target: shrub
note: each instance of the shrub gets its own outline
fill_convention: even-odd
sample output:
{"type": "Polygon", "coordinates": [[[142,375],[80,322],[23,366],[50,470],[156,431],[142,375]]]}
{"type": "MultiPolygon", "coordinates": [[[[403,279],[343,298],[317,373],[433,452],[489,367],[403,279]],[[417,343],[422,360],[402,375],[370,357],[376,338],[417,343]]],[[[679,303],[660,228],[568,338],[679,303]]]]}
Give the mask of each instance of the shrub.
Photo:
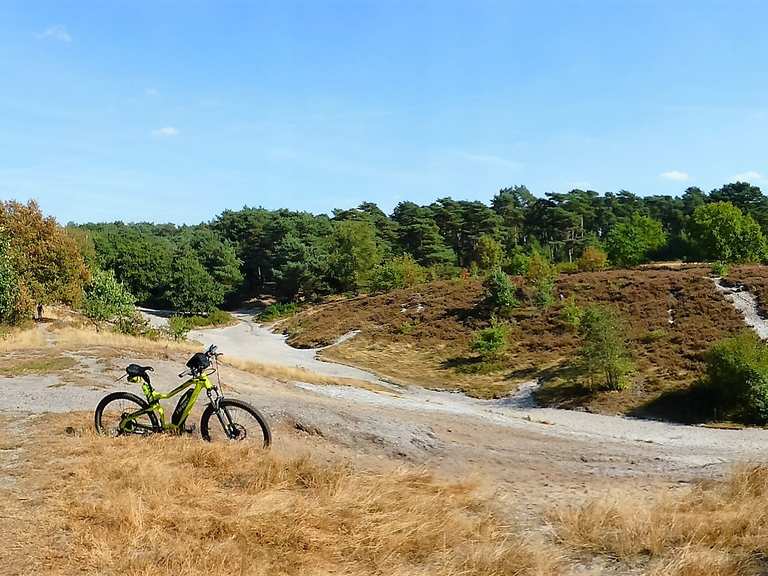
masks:
{"type": "Polygon", "coordinates": [[[726,263],[721,261],[718,261],[711,264],[711,274],[716,277],[724,277],[728,275],[729,271],[729,267],[726,263]]]}
{"type": "Polygon", "coordinates": [[[507,324],[499,322],[495,317],[491,319],[490,326],[475,333],[471,346],[472,350],[480,354],[484,360],[496,360],[506,350],[509,331],[507,324]]]}
{"type": "Polygon", "coordinates": [[[486,290],[486,301],[496,312],[507,312],[513,308],[517,307],[519,303],[515,295],[517,289],[507,274],[497,267],[493,269],[484,282],[484,287],[486,290]]]}
{"type": "Polygon", "coordinates": [[[576,303],[572,297],[569,297],[564,303],[560,313],[560,317],[561,321],[574,331],[578,331],[581,325],[581,321],[584,314],[584,309],[576,303]]]}
{"type": "Polygon", "coordinates": [[[557,273],[562,273],[569,274],[574,273],[580,271],[576,262],[561,262],[556,264],[554,268],[557,273]]]}
{"type": "Polygon", "coordinates": [[[478,239],[475,248],[475,256],[474,263],[476,263],[480,270],[489,271],[501,266],[504,259],[504,249],[500,242],[490,234],[484,233],[478,239]]]}
{"type": "Polygon", "coordinates": [[[83,311],[87,317],[97,321],[116,321],[122,319],[133,319],[135,299],[125,286],[116,279],[113,271],[94,270],[89,281],[84,288],[83,311]]]}
{"type": "Polygon", "coordinates": [[[587,246],[577,262],[578,271],[592,272],[602,270],[607,267],[608,261],[607,253],[599,247],[593,245],[591,246],[587,246]]]}
{"type": "Polygon", "coordinates": [[[187,316],[175,315],[169,318],[168,327],[169,334],[176,340],[184,339],[188,331],[201,328],[227,325],[232,323],[233,319],[232,315],[225,311],[215,309],[206,316],[196,315],[187,316]]]}
{"type": "Polygon", "coordinates": [[[585,309],[580,321],[580,329],[583,339],[583,344],[579,354],[582,367],[589,380],[589,387],[594,389],[619,390],[627,387],[626,376],[632,369],[632,363],[626,346],[625,327],[620,317],[611,309],[599,306],[592,306],[585,309]]]}
{"type": "Polygon", "coordinates": [[[268,322],[293,315],[300,309],[296,303],[275,303],[268,306],[259,314],[257,319],[262,322],[268,322]]]}
{"type": "Polygon", "coordinates": [[[377,266],[372,275],[370,283],[372,292],[386,292],[394,289],[410,287],[425,282],[427,277],[427,270],[414,260],[412,256],[406,255],[395,257],[377,266]]]}
{"type": "Polygon", "coordinates": [[[768,345],[761,341],[755,333],[750,330],[745,330],[737,336],[720,341],[707,353],[705,384],[713,393],[719,406],[725,411],[730,413],[737,419],[763,424],[768,422],[768,345]]]}
{"type": "Polygon", "coordinates": [[[542,308],[546,308],[550,306],[554,303],[555,280],[557,273],[548,258],[536,249],[532,254],[529,261],[526,276],[533,289],[534,295],[534,301],[536,305],[542,308]]]}
{"type": "Polygon", "coordinates": [[[512,275],[518,275],[523,276],[527,275],[530,262],[530,257],[518,249],[511,257],[507,266],[507,271],[512,275]]]}

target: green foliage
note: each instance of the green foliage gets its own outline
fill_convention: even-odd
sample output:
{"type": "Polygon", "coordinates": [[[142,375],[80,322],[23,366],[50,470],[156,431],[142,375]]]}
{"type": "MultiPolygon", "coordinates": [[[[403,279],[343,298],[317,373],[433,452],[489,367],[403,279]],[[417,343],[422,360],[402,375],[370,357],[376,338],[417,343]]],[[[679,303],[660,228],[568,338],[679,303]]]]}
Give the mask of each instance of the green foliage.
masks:
{"type": "Polygon", "coordinates": [[[410,287],[425,282],[427,278],[427,270],[415,261],[412,256],[406,254],[404,255],[395,257],[381,264],[375,268],[371,277],[370,287],[373,292],[386,292],[394,289],[410,287]]]}
{"type": "Polygon", "coordinates": [[[610,390],[620,390],[627,386],[626,377],[633,367],[626,344],[625,327],[622,320],[614,310],[600,306],[590,306],[584,310],[580,322],[580,330],[583,339],[583,343],[579,353],[581,367],[586,375],[591,389],[610,390]]]}
{"type": "Polygon", "coordinates": [[[564,303],[560,311],[560,320],[573,331],[578,331],[581,326],[581,322],[585,312],[583,308],[577,304],[575,300],[570,296],[564,303]]]}
{"type": "Polygon", "coordinates": [[[554,270],[559,274],[570,274],[575,273],[579,271],[578,264],[575,262],[559,262],[554,266],[554,270]]]}
{"type": "Polygon", "coordinates": [[[531,257],[520,250],[516,250],[511,257],[506,268],[509,274],[513,275],[526,276],[528,272],[531,257]]]}
{"type": "Polygon", "coordinates": [[[215,309],[206,315],[190,315],[188,316],[174,315],[169,318],[168,325],[168,331],[176,340],[184,339],[189,331],[202,328],[228,325],[233,322],[233,318],[231,314],[225,311],[219,309],[215,309]]]}
{"type": "Polygon", "coordinates": [[[289,303],[273,303],[266,307],[258,316],[258,320],[261,322],[270,322],[282,318],[290,316],[298,312],[299,308],[296,303],[291,302],[289,303]]]}
{"type": "Polygon", "coordinates": [[[497,313],[506,314],[512,309],[517,307],[520,304],[516,297],[516,287],[508,276],[501,268],[497,267],[492,270],[487,277],[483,285],[486,291],[486,301],[497,313]]]}
{"type": "Polygon", "coordinates": [[[728,275],[730,268],[727,264],[721,261],[718,261],[711,264],[711,274],[716,277],[724,277],[728,275]]]}
{"type": "Polygon", "coordinates": [[[533,296],[535,304],[541,308],[547,308],[555,303],[555,297],[556,277],[557,273],[556,269],[542,252],[534,250],[530,257],[526,276],[529,283],[533,289],[533,296]]]}
{"type": "Polygon", "coordinates": [[[480,330],[475,333],[471,344],[471,349],[475,352],[480,354],[484,360],[489,361],[498,359],[506,349],[508,344],[509,330],[507,325],[498,321],[495,317],[492,317],[490,326],[480,330]]]}
{"type": "Polygon", "coordinates": [[[208,313],[221,304],[224,298],[225,288],[215,281],[203,266],[195,255],[189,248],[181,248],[174,257],[174,266],[170,275],[167,296],[169,304],[178,312],[195,314],[208,313]]]}
{"type": "Polygon", "coordinates": [[[635,212],[627,219],[615,225],[608,234],[606,242],[607,252],[612,263],[621,266],[634,266],[647,261],[653,253],[663,248],[667,241],[667,236],[662,227],[661,222],[635,212]]]}
{"type": "Polygon", "coordinates": [[[746,330],[737,336],[720,341],[707,353],[705,384],[713,394],[720,409],[739,419],[749,422],[764,424],[768,422],[768,345],[760,340],[754,332],[746,330]]]}
{"type": "Polygon", "coordinates": [[[501,268],[504,258],[504,249],[501,243],[494,238],[491,234],[485,233],[478,238],[475,248],[475,257],[474,261],[480,270],[487,271],[497,268],[501,268]]]}
{"type": "Polygon", "coordinates": [[[134,314],[135,299],[123,284],[117,280],[111,269],[106,271],[96,269],[92,273],[91,278],[84,288],[83,311],[87,317],[97,321],[114,321],[124,318],[131,318],[134,314]]]}
{"type": "Polygon", "coordinates": [[[358,221],[350,220],[340,222],[335,225],[331,241],[331,248],[329,258],[329,274],[333,284],[339,291],[358,291],[369,286],[372,273],[381,258],[381,253],[376,243],[376,237],[375,230],[372,224],[366,221],[358,221]]]}
{"type": "Polygon", "coordinates": [[[606,268],[608,263],[608,256],[606,252],[599,247],[594,245],[591,245],[586,247],[584,251],[578,260],[577,263],[578,270],[584,272],[592,272],[602,270],[606,268]]]}
{"type": "Polygon", "coordinates": [[[728,202],[716,202],[699,206],[695,211],[688,225],[688,234],[691,242],[700,258],[711,261],[715,260],[728,263],[760,262],[766,258],[766,241],[760,227],[751,215],[744,215],[739,208],[728,202]]]}
{"type": "Polygon", "coordinates": [[[10,250],[10,242],[4,237],[0,235],[0,323],[9,324],[14,324],[19,322],[24,316],[26,311],[20,301],[20,288],[19,277],[13,266],[9,252],[10,250]]]}

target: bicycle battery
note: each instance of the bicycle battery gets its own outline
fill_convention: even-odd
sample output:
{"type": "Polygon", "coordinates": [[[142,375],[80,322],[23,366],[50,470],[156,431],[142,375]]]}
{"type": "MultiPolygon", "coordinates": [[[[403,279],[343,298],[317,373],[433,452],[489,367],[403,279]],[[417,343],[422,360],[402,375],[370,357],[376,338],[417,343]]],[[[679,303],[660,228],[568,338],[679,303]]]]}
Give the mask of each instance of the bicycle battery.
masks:
{"type": "Polygon", "coordinates": [[[172,424],[179,426],[182,424],[181,419],[183,415],[184,411],[188,405],[191,397],[193,393],[192,389],[185,392],[180,398],[174,410],[172,417],[172,424]]]}

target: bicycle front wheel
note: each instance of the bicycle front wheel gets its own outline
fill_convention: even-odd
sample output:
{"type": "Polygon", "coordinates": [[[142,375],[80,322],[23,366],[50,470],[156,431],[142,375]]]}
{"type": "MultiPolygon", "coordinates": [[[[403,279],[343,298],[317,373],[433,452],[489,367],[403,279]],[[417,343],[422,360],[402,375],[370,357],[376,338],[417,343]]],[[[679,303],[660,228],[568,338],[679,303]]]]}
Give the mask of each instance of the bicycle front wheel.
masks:
{"type": "Polygon", "coordinates": [[[212,403],[207,406],[201,418],[201,434],[204,440],[213,442],[220,441],[228,441],[247,442],[267,448],[271,445],[271,431],[267,422],[260,412],[246,402],[234,399],[223,399],[218,402],[218,414],[212,403]]]}
{"type": "Polygon", "coordinates": [[[155,412],[151,412],[127,419],[129,415],[149,407],[146,401],[136,395],[126,392],[115,392],[104,397],[98,405],[95,412],[94,421],[96,431],[100,434],[115,436],[132,434],[137,435],[142,435],[160,431],[161,427],[155,412]]]}

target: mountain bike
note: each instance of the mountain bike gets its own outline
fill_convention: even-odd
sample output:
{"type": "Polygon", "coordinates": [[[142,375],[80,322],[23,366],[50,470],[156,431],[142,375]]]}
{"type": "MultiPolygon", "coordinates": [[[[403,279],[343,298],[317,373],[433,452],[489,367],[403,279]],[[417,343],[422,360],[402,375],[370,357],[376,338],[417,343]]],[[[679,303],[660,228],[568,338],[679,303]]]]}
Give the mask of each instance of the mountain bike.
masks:
{"type": "Polygon", "coordinates": [[[244,401],[223,397],[218,366],[218,348],[212,344],[205,352],[198,352],[186,363],[187,369],[178,377],[191,376],[188,380],[167,393],[158,392],[152,386],[149,373],[155,370],[150,366],[130,365],[125,369],[128,382],[141,384],[145,399],[126,391],[114,392],[104,397],[97,406],[94,418],[95,427],[98,433],[112,436],[133,435],[145,435],[161,432],[180,434],[195,430],[186,426],[186,422],[200,395],[204,389],[210,402],[203,412],[200,423],[200,433],[204,440],[254,441],[266,448],[271,444],[271,432],[266,420],[258,410],[244,401]],[[164,409],[160,402],[182,393],[171,416],[170,422],[166,421],[164,409]],[[217,374],[217,383],[212,382],[209,376],[217,374]]]}

